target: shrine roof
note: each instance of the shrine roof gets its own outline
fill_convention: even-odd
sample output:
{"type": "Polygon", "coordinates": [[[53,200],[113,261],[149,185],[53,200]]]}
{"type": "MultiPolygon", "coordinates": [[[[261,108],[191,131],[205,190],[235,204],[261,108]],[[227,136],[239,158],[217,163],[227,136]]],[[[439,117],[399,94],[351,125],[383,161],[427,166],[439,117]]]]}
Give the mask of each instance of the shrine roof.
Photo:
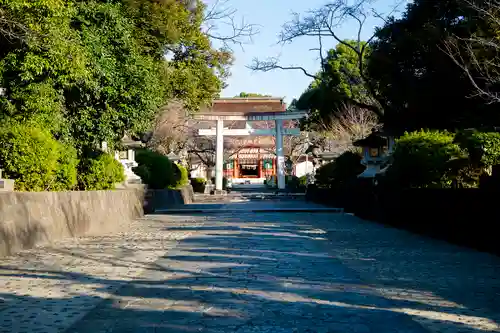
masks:
{"type": "Polygon", "coordinates": [[[226,115],[245,115],[250,114],[261,113],[286,112],[286,104],[282,97],[235,97],[233,98],[220,98],[213,101],[211,106],[200,110],[199,114],[226,115]]]}

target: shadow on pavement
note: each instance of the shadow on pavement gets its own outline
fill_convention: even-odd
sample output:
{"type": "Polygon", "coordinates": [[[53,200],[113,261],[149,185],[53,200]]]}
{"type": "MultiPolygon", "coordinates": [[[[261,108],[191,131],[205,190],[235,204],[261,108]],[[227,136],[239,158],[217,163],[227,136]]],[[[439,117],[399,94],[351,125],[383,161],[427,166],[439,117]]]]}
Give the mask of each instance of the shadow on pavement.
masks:
{"type": "MultiPolygon", "coordinates": [[[[75,292],[71,298],[52,297],[38,298],[17,293],[2,294],[0,332],[33,332],[34,322],[52,322],[53,328],[64,328],[73,312],[75,322],[66,332],[96,333],[101,332],[278,332],[426,332],[430,329],[440,332],[477,332],[496,331],[500,310],[499,283],[500,259],[363,221],[353,217],[334,214],[289,214],[266,213],[260,214],[208,216],[204,226],[198,227],[164,225],[164,229],[171,231],[193,230],[197,234],[179,242],[175,248],[153,263],[128,260],[126,248],[118,258],[101,258],[102,247],[79,254],[63,249],[52,249],[100,263],[145,270],[137,279],[128,282],[62,271],[0,267],[1,275],[17,278],[58,279],[70,286],[74,283],[85,284],[96,293],[92,296],[75,292]],[[77,318],[81,306],[90,306],[84,318],[77,318]],[[35,309],[26,323],[26,313],[20,315],[20,310],[35,309]],[[101,294],[111,291],[113,295],[105,300],[101,294]]],[[[110,235],[105,245],[113,248],[113,239],[110,235]]]]}

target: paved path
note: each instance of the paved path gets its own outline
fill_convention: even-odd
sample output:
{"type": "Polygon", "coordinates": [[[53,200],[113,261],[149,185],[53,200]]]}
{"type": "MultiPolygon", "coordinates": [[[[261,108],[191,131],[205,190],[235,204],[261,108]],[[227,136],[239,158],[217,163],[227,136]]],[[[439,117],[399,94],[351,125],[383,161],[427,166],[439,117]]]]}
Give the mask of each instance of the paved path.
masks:
{"type": "Polygon", "coordinates": [[[2,260],[0,267],[0,332],[75,332],[88,333],[111,332],[205,332],[209,333],[230,332],[242,333],[259,332],[335,332],[350,333],[373,332],[457,332],[500,332],[500,258],[468,250],[364,221],[348,215],[325,213],[224,213],[205,216],[150,216],[134,223],[120,235],[82,238],[77,242],[69,240],[55,245],[30,251],[2,260]]]}

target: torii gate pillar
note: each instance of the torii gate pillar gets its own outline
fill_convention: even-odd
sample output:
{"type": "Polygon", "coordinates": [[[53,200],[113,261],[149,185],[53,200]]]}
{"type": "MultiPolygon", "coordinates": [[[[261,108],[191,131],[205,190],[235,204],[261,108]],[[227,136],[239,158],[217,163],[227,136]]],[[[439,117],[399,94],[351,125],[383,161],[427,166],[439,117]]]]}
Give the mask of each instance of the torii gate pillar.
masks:
{"type": "Polygon", "coordinates": [[[285,165],[283,145],[283,134],[282,132],[283,128],[281,119],[277,119],[275,122],[276,135],[275,139],[276,143],[277,168],[277,185],[279,190],[286,189],[285,172],[285,165]]]}
{"type": "Polygon", "coordinates": [[[224,143],[223,134],[223,119],[220,118],[216,120],[216,155],[215,178],[216,178],[215,187],[216,191],[222,191],[223,189],[223,148],[223,141],[224,143]]]}

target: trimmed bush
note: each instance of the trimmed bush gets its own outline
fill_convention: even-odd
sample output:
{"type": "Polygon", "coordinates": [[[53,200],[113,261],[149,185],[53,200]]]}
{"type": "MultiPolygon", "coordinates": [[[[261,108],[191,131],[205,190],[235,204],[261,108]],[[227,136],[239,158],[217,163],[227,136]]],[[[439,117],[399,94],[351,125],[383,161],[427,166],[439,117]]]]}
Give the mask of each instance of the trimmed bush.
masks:
{"type": "Polygon", "coordinates": [[[76,152],[73,147],[64,145],[54,139],[50,132],[28,123],[23,124],[15,123],[9,123],[0,128],[0,166],[4,171],[4,177],[15,180],[15,189],[19,191],[34,191],[67,190],[72,189],[76,184],[76,166],[78,162],[76,156],[76,152]]]}
{"type": "Polygon", "coordinates": [[[123,182],[125,180],[124,169],[120,162],[115,159],[112,155],[100,151],[98,152],[94,152],[80,162],[78,179],[80,190],[105,190],[114,189],[117,183],[123,182]]]}
{"type": "Polygon", "coordinates": [[[344,185],[348,182],[356,178],[366,168],[361,163],[361,155],[355,152],[347,151],[340,155],[333,161],[322,166],[316,170],[315,181],[318,187],[325,187],[329,188],[338,187],[344,185]]]}
{"type": "Polygon", "coordinates": [[[136,151],[136,162],[138,163],[138,167],[134,168],[134,173],[141,177],[143,183],[147,184],[150,189],[165,189],[176,185],[176,172],[181,172],[166,156],[150,150],[144,149],[136,151]]]}
{"type": "Polygon", "coordinates": [[[307,185],[308,180],[308,176],[306,175],[302,175],[304,176],[299,177],[299,183],[301,187],[306,187],[307,185]]]}
{"type": "Polygon", "coordinates": [[[191,184],[193,188],[193,191],[197,193],[204,193],[206,185],[206,180],[203,178],[195,178],[191,179],[191,184]]]}
{"type": "Polygon", "coordinates": [[[461,147],[466,149],[469,155],[471,162],[474,163],[480,162],[483,166],[491,166],[500,164],[500,133],[494,132],[463,132],[457,134],[455,140],[461,147]],[[479,152],[477,151],[484,148],[484,153],[480,157],[479,152]]]}
{"type": "Polygon", "coordinates": [[[174,172],[174,178],[175,182],[174,183],[171,187],[177,189],[183,187],[188,184],[189,184],[189,177],[187,169],[183,166],[179,164],[174,163],[173,166],[175,171],[174,172]]]}
{"type": "Polygon", "coordinates": [[[397,140],[393,155],[393,162],[387,172],[385,179],[390,185],[406,188],[446,188],[451,187],[455,172],[452,161],[463,159],[466,154],[454,140],[454,134],[447,132],[422,130],[410,133],[407,133],[397,140]]]}
{"type": "Polygon", "coordinates": [[[74,147],[67,143],[68,144],[60,144],[59,164],[58,168],[56,172],[56,186],[52,189],[60,191],[65,190],[76,189],[78,182],[78,170],[79,160],[77,156],[77,151],[74,147]]]}

